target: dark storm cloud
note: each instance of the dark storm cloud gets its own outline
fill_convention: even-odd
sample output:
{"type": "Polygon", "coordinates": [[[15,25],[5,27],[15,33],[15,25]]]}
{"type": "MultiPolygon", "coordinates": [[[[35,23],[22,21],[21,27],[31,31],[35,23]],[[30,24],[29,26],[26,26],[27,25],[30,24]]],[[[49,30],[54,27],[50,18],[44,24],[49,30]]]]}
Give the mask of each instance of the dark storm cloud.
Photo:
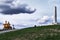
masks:
{"type": "Polygon", "coordinates": [[[27,11],[24,9],[10,9],[6,10],[0,13],[7,14],[14,14],[25,13],[31,14],[31,13],[35,12],[36,8],[34,11],[28,11],[27,9],[27,11]]]}
{"type": "Polygon", "coordinates": [[[11,2],[15,0],[13,0],[9,1],[4,2],[6,3],[13,3],[11,2]]]}
{"type": "Polygon", "coordinates": [[[22,13],[26,13],[30,14],[35,12],[36,10],[37,9],[31,10],[31,8],[27,8],[29,9],[25,8],[29,6],[26,4],[22,4],[16,8],[12,7],[11,9],[11,6],[7,5],[0,5],[0,7],[3,11],[0,12],[0,13],[5,14],[17,14],[22,13]]]}
{"type": "Polygon", "coordinates": [[[0,2],[9,3],[11,3],[15,0],[0,0],[0,2]]]}
{"type": "Polygon", "coordinates": [[[10,9],[10,6],[8,5],[0,5],[0,9],[3,9],[1,10],[6,9],[4,10],[10,9]]]}

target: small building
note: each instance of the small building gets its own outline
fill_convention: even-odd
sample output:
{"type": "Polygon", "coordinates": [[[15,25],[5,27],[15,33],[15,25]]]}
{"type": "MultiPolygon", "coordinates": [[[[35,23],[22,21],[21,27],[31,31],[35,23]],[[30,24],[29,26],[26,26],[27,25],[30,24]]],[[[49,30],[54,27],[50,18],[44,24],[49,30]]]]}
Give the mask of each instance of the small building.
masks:
{"type": "Polygon", "coordinates": [[[9,30],[13,28],[11,27],[9,22],[5,21],[4,25],[3,23],[4,28],[3,29],[5,30],[9,30]]]}

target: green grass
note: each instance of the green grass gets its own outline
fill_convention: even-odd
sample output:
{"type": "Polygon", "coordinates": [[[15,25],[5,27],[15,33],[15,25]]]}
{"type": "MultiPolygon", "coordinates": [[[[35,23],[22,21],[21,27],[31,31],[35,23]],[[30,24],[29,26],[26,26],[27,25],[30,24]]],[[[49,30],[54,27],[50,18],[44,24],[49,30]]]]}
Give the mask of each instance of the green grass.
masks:
{"type": "Polygon", "coordinates": [[[39,26],[35,27],[27,28],[20,30],[9,32],[1,34],[0,35],[0,40],[60,40],[60,25],[50,25],[48,26],[39,26]]]}

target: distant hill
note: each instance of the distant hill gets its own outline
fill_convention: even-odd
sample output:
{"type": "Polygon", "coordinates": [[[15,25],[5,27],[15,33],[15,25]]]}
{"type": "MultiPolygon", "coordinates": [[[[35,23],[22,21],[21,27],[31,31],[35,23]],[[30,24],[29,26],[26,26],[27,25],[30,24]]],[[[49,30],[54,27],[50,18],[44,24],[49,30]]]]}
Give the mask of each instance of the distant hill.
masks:
{"type": "Polygon", "coordinates": [[[0,35],[0,40],[60,40],[60,25],[51,25],[47,26],[40,26],[27,28],[15,31],[5,33],[1,34],[0,35]]]}

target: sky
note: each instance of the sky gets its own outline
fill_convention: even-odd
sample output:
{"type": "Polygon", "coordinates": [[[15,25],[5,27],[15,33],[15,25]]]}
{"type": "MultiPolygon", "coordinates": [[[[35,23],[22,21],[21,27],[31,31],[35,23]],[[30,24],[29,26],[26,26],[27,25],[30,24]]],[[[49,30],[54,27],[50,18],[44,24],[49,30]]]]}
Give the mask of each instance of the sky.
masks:
{"type": "Polygon", "coordinates": [[[15,25],[15,28],[19,29],[29,27],[31,27],[35,25],[39,26],[40,25],[44,25],[51,24],[53,22],[54,12],[54,6],[57,6],[57,13],[58,17],[57,15],[58,22],[60,22],[60,17],[59,19],[60,15],[59,12],[60,14],[59,10],[60,12],[60,0],[0,0],[0,28],[3,28],[3,25],[4,21],[8,21],[12,24],[10,25],[15,25]]]}

